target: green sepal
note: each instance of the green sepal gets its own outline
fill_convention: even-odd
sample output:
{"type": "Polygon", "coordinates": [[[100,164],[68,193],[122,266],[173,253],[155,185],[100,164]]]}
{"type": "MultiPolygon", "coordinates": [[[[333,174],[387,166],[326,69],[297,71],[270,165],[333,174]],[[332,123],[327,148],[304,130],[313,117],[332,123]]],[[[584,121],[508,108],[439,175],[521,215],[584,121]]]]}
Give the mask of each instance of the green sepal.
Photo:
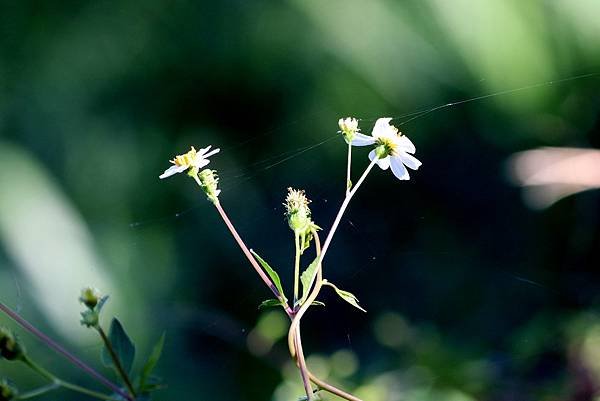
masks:
{"type": "Polygon", "coordinates": [[[264,301],[258,306],[258,308],[259,310],[265,308],[281,306],[283,306],[282,302],[278,299],[268,299],[264,301]]]}
{"type": "MultiPolygon", "coordinates": [[[[113,318],[109,331],[108,338],[117,357],[126,373],[130,372],[132,367],[135,355],[135,346],[125,331],[121,323],[117,318],[113,318]]],[[[106,347],[103,347],[101,353],[101,359],[103,364],[107,367],[112,367],[118,373],[117,369],[106,347]]]]}
{"type": "Polygon", "coordinates": [[[263,259],[253,250],[249,250],[258,261],[265,270],[273,282],[279,293],[285,302],[287,302],[287,298],[285,296],[281,282],[280,278],[276,271],[263,259]]]}
{"type": "Polygon", "coordinates": [[[349,303],[360,310],[366,313],[367,311],[359,305],[358,300],[353,294],[347,291],[339,289],[338,287],[331,283],[326,280],[322,280],[323,285],[327,285],[333,288],[338,295],[347,302],[349,303]]]}
{"type": "Polygon", "coordinates": [[[99,315],[102,310],[102,309],[108,300],[109,299],[109,295],[105,295],[99,300],[97,306],[96,305],[96,310],[98,313],[99,315]]]}

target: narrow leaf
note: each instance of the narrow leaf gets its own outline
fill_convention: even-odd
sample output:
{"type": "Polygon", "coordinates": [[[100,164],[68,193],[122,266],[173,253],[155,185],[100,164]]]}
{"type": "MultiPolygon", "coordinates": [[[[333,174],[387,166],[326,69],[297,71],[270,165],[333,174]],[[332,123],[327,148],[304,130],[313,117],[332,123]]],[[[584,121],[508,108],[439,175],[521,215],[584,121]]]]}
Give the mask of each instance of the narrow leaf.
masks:
{"type": "Polygon", "coordinates": [[[268,299],[264,301],[258,306],[258,309],[261,309],[271,307],[281,306],[282,304],[280,300],[276,299],[268,299]]]}
{"type": "Polygon", "coordinates": [[[255,252],[251,249],[250,251],[256,258],[263,268],[264,268],[276,287],[283,299],[287,301],[287,298],[285,297],[283,289],[279,275],[276,272],[270,265],[255,252]]]}
{"type": "Polygon", "coordinates": [[[308,296],[311,287],[314,280],[317,266],[318,256],[307,268],[301,275],[300,279],[303,287],[302,291],[301,304],[305,301],[308,296]]]}
{"type": "Polygon", "coordinates": [[[364,312],[368,312],[366,310],[359,305],[358,300],[352,293],[339,289],[338,287],[331,283],[326,280],[323,280],[323,284],[326,285],[331,286],[341,298],[355,307],[364,312]]]}
{"type": "Polygon", "coordinates": [[[313,301],[311,305],[316,306],[321,306],[325,307],[325,303],[324,303],[320,301],[313,301]]]}
{"type": "MultiPolygon", "coordinates": [[[[126,372],[129,373],[133,364],[135,353],[135,347],[129,337],[126,333],[122,325],[117,318],[113,318],[109,331],[108,338],[117,357],[126,372]]],[[[101,357],[103,364],[108,367],[113,367],[116,371],[116,367],[106,347],[103,347],[101,357]]]]}
{"type": "Polygon", "coordinates": [[[147,381],[161,356],[164,344],[165,338],[165,334],[164,331],[160,338],[153,348],[151,353],[143,367],[140,378],[140,388],[144,387],[147,381]]]}
{"type": "Polygon", "coordinates": [[[104,295],[99,301],[96,307],[98,314],[99,314],[104,306],[108,300],[109,299],[109,295],[104,295]]]}

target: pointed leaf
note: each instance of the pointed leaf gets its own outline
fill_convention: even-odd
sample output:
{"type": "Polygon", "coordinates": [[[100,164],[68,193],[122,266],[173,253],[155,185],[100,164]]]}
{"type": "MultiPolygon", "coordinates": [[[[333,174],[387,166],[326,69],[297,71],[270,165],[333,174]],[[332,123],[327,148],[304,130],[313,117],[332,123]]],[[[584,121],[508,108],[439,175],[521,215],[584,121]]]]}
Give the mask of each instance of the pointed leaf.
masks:
{"type": "Polygon", "coordinates": [[[98,314],[99,314],[104,306],[108,300],[109,299],[109,295],[104,295],[99,301],[96,307],[98,314]]]}
{"type": "MultiPolygon", "coordinates": [[[[108,338],[117,357],[126,372],[129,373],[133,364],[135,353],[135,347],[129,337],[126,333],[122,325],[117,318],[113,318],[109,331],[108,338]]],[[[113,367],[116,371],[116,367],[106,347],[103,347],[101,357],[103,364],[108,367],[113,367]]]]}
{"type": "Polygon", "coordinates": [[[316,271],[318,258],[315,259],[307,268],[301,275],[300,279],[303,287],[302,291],[302,295],[300,303],[304,302],[308,296],[311,287],[316,275],[316,271]]]}
{"type": "Polygon", "coordinates": [[[352,293],[339,289],[338,287],[331,283],[326,280],[323,280],[323,284],[326,285],[331,286],[341,298],[355,307],[362,311],[366,313],[367,311],[359,305],[358,300],[352,293]]]}
{"type": "Polygon", "coordinates": [[[324,303],[320,301],[313,301],[311,304],[311,305],[316,306],[321,306],[325,307],[325,303],[324,303]]]}
{"type": "Polygon", "coordinates": [[[143,367],[140,377],[140,388],[143,388],[155,367],[162,353],[163,348],[165,339],[165,334],[164,331],[160,338],[153,348],[151,353],[143,367]]]}
{"type": "Polygon", "coordinates": [[[261,309],[271,307],[282,306],[282,304],[280,300],[276,299],[268,299],[264,301],[258,306],[258,309],[261,309]]]}
{"type": "Polygon", "coordinates": [[[285,297],[283,289],[279,275],[276,272],[270,265],[255,252],[251,249],[250,251],[256,258],[263,268],[264,268],[276,287],[283,299],[287,301],[287,298],[285,297]]]}

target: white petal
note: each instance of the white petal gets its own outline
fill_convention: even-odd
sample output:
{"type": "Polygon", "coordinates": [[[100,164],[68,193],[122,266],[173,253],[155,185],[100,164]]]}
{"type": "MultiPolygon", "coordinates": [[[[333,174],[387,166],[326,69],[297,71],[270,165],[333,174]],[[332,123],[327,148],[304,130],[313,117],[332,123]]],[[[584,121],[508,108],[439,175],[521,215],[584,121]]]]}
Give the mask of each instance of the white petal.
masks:
{"type": "Polygon", "coordinates": [[[403,163],[401,159],[397,157],[392,157],[391,160],[391,168],[393,173],[398,179],[403,180],[409,180],[410,178],[409,174],[403,163]]]}
{"type": "Polygon", "coordinates": [[[376,122],[371,135],[375,138],[384,137],[389,137],[391,133],[394,136],[396,132],[394,129],[389,123],[393,118],[379,118],[376,122]]]}
{"type": "Polygon", "coordinates": [[[405,152],[412,153],[414,154],[416,150],[415,145],[411,142],[409,138],[404,135],[403,135],[397,139],[397,142],[398,146],[402,148],[405,152]]]}
{"type": "Polygon", "coordinates": [[[204,157],[207,152],[209,151],[212,146],[213,145],[210,145],[197,151],[196,155],[198,156],[196,157],[204,157]]]}
{"type": "Polygon", "coordinates": [[[200,169],[209,164],[211,162],[207,159],[206,159],[203,158],[195,160],[194,166],[200,169]]]}
{"type": "MultiPolygon", "coordinates": [[[[389,168],[390,164],[390,156],[386,156],[386,157],[382,159],[378,159],[376,163],[381,169],[386,170],[389,168]]],[[[372,161],[375,159],[376,155],[375,150],[372,150],[368,155],[370,160],[372,161]]]]}
{"type": "MultiPolygon", "coordinates": [[[[215,148],[217,149],[214,149],[208,153],[203,156],[205,158],[207,158],[211,156],[220,152],[220,148],[215,148]]],[[[209,147],[210,149],[210,146],[209,147]]]]}
{"type": "Polygon", "coordinates": [[[163,179],[184,171],[188,169],[188,166],[180,166],[174,165],[169,168],[162,174],[158,178],[163,179]]]}
{"type": "Polygon", "coordinates": [[[402,163],[413,170],[417,170],[422,164],[420,161],[413,156],[407,153],[403,152],[398,152],[396,156],[397,157],[401,159],[402,163]]]}
{"type": "Polygon", "coordinates": [[[375,139],[373,137],[365,135],[361,133],[355,133],[354,139],[352,140],[351,144],[354,146],[366,146],[371,145],[375,143],[375,139]]]}

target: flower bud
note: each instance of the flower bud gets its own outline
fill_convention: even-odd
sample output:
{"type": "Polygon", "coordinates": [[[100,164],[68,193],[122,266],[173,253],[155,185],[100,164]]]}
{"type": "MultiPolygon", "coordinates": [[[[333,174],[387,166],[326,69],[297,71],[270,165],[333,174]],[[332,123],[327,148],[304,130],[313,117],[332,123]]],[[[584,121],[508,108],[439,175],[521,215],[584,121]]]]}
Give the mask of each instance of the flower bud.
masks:
{"type": "Polygon", "coordinates": [[[13,332],[8,329],[4,327],[0,327],[0,356],[8,360],[14,360],[21,359],[25,354],[25,349],[13,332]]]}
{"type": "Polygon", "coordinates": [[[340,118],[338,124],[346,142],[349,143],[353,140],[356,133],[360,131],[360,129],[358,126],[358,120],[354,118],[348,117],[344,119],[340,118]]]}
{"type": "Polygon", "coordinates": [[[78,300],[85,305],[90,309],[94,309],[99,301],[101,296],[98,290],[92,287],[86,287],[81,290],[81,294],[78,300]]]}
{"type": "Polygon", "coordinates": [[[80,322],[81,324],[82,325],[88,327],[88,328],[93,327],[97,327],[99,323],[99,316],[98,311],[91,309],[89,309],[81,313],[82,318],[80,322]]]}
{"type": "Polygon", "coordinates": [[[310,227],[311,219],[311,212],[308,206],[310,202],[305,195],[304,190],[296,190],[288,187],[288,194],[285,200],[284,206],[286,207],[286,213],[285,211],[289,226],[296,234],[300,234],[306,232],[307,228],[310,227]]]}
{"type": "Polygon", "coordinates": [[[219,178],[218,178],[216,170],[204,169],[197,175],[199,180],[200,185],[203,190],[206,194],[209,200],[215,203],[218,201],[218,197],[221,191],[218,188],[218,184],[219,178]]]}
{"type": "Polygon", "coordinates": [[[4,378],[0,380],[0,401],[9,401],[17,398],[18,392],[16,388],[12,385],[5,379],[4,378]]]}

